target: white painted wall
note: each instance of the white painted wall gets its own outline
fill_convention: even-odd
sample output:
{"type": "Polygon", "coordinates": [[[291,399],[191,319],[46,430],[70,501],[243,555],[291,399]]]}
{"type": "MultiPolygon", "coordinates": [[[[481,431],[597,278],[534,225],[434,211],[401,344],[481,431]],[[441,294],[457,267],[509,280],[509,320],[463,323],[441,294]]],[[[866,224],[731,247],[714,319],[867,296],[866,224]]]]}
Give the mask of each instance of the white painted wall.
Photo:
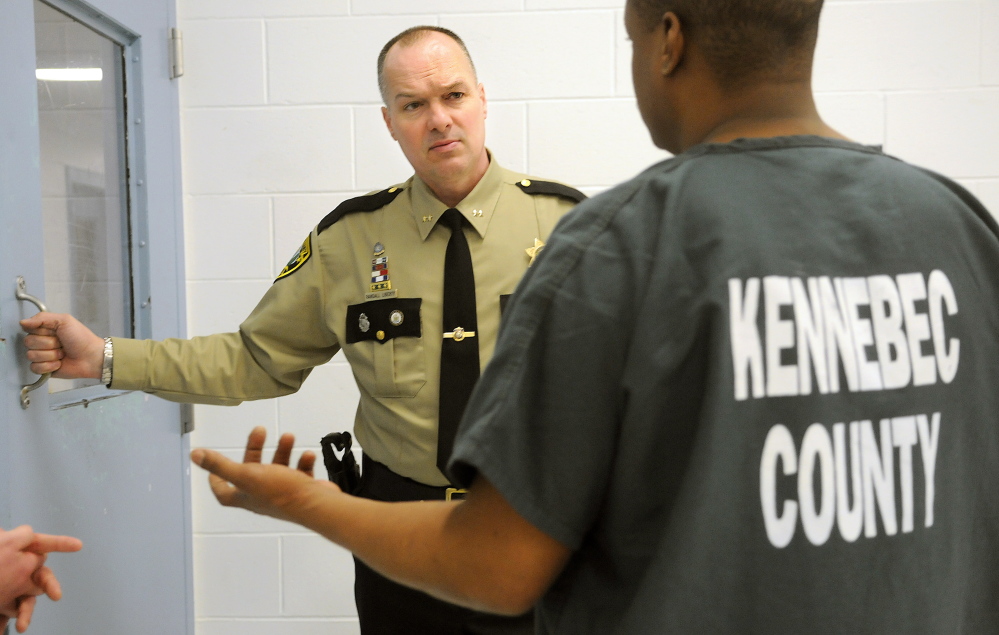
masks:
{"type": "MultiPolygon", "coordinates": [[[[414,24],[436,24],[456,30],[468,43],[489,97],[488,144],[505,167],[566,181],[592,193],[625,179],[664,155],[650,143],[635,107],[629,72],[630,47],[622,30],[622,0],[204,0],[178,0],[186,51],[186,74],[181,80],[189,334],[235,330],[315,223],[343,199],[406,179],[411,171],[381,123],[374,60],[383,42],[414,24]]],[[[999,1],[990,0],[827,0],[817,55],[815,85],[821,112],[834,127],[864,143],[884,144],[886,151],[956,178],[999,212],[999,1]]],[[[296,527],[217,506],[207,489],[203,472],[194,472],[195,583],[198,635],[339,635],[358,632],[352,598],[352,565],[347,553],[296,527]]],[[[313,374],[299,395],[232,408],[198,407],[193,445],[223,449],[236,458],[252,425],[266,424],[273,440],[279,432],[295,432],[301,445],[316,448],[323,433],[350,428],[357,396],[350,371],[339,356],[313,374]]]]}

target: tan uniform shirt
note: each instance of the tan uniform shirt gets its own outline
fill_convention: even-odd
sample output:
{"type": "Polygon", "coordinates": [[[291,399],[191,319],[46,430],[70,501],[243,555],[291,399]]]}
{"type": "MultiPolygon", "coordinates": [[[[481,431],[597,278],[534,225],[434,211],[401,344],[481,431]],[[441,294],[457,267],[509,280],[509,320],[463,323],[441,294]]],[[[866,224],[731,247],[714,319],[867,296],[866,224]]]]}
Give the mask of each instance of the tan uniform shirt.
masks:
{"type": "MultiPolygon", "coordinates": [[[[377,210],[348,213],[327,228],[319,225],[237,332],[159,342],[114,338],[113,389],[143,390],[176,401],[231,405],[247,400],[281,396],[297,391],[313,367],[325,363],[342,347],[361,393],[353,430],[365,453],[399,474],[430,485],[447,485],[436,464],[444,254],[451,230],[436,226],[446,207],[417,176],[377,196],[397,195],[377,210]]],[[[494,160],[474,190],[457,206],[470,225],[465,230],[474,266],[480,358],[483,367],[492,356],[500,320],[501,297],[512,293],[529,265],[538,242],[545,241],[558,220],[576,203],[566,196],[530,193],[529,178],[502,168],[494,160]]]]}

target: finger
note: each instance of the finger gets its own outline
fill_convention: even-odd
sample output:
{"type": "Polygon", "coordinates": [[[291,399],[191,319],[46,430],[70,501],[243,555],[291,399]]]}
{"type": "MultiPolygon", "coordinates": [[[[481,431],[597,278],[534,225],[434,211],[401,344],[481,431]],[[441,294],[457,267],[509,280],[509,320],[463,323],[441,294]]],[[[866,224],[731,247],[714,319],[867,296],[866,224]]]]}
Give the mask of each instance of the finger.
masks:
{"type": "Polygon", "coordinates": [[[74,537],[42,534],[35,534],[34,539],[27,549],[35,553],[42,554],[52,552],[76,552],[83,548],[82,541],[74,537]]]}
{"type": "Polygon", "coordinates": [[[266,429],[261,426],[256,426],[249,434],[246,448],[243,459],[243,463],[260,463],[262,460],[262,452],[266,438],[266,429]]]}
{"type": "Polygon", "coordinates": [[[287,466],[290,462],[291,455],[294,445],[295,438],[293,434],[289,433],[284,433],[279,439],[277,447],[272,461],[273,463],[287,466]]]}
{"type": "Polygon", "coordinates": [[[51,362],[57,362],[63,359],[66,355],[64,349],[59,348],[57,349],[32,349],[26,351],[26,357],[32,362],[40,363],[51,362]]]}
{"type": "Polygon", "coordinates": [[[62,361],[52,361],[48,362],[32,362],[29,367],[32,373],[41,375],[42,374],[50,373],[55,374],[62,368],[62,361]]]}
{"type": "Polygon", "coordinates": [[[16,624],[16,628],[19,633],[24,633],[30,625],[34,608],[38,599],[34,596],[28,596],[20,600],[18,607],[18,614],[16,624]]]}
{"type": "Polygon", "coordinates": [[[55,331],[48,329],[38,329],[24,337],[24,345],[29,351],[34,350],[53,350],[61,348],[61,342],[55,335],[55,331]]]}
{"type": "Polygon", "coordinates": [[[30,525],[22,525],[6,533],[7,538],[16,549],[20,551],[24,550],[33,542],[35,535],[30,525]]]}
{"type": "Polygon", "coordinates": [[[42,567],[34,574],[33,579],[34,583],[53,601],[57,601],[62,598],[61,586],[53,571],[48,567],[42,567]]]}
{"type": "Polygon", "coordinates": [[[298,470],[313,478],[314,475],[314,467],[316,460],[316,456],[314,452],[305,450],[299,459],[298,464],[298,470]]]}
{"type": "Polygon", "coordinates": [[[212,474],[220,477],[226,481],[231,481],[233,476],[238,473],[240,464],[233,461],[216,451],[202,448],[198,448],[191,452],[191,458],[194,463],[212,474]]]}

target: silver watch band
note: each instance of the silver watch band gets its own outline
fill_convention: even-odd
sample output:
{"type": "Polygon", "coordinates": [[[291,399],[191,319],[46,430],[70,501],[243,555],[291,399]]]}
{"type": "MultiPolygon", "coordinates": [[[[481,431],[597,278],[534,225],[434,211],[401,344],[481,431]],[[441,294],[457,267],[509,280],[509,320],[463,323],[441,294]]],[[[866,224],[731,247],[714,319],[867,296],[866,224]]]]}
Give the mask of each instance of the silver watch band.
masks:
{"type": "Polygon", "coordinates": [[[101,381],[105,386],[110,387],[112,381],[113,367],[113,345],[111,337],[104,337],[104,355],[103,360],[101,381]]]}

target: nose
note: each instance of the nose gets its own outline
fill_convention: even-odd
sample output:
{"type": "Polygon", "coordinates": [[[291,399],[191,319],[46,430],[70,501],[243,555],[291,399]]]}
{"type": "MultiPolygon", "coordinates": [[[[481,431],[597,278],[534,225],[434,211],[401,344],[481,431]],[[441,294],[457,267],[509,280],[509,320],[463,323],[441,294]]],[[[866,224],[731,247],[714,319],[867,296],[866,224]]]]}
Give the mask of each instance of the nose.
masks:
{"type": "Polygon", "coordinates": [[[430,105],[430,116],[428,119],[428,128],[433,131],[444,132],[451,126],[452,120],[450,113],[445,105],[439,102],[435,102],[430,105]]]}

